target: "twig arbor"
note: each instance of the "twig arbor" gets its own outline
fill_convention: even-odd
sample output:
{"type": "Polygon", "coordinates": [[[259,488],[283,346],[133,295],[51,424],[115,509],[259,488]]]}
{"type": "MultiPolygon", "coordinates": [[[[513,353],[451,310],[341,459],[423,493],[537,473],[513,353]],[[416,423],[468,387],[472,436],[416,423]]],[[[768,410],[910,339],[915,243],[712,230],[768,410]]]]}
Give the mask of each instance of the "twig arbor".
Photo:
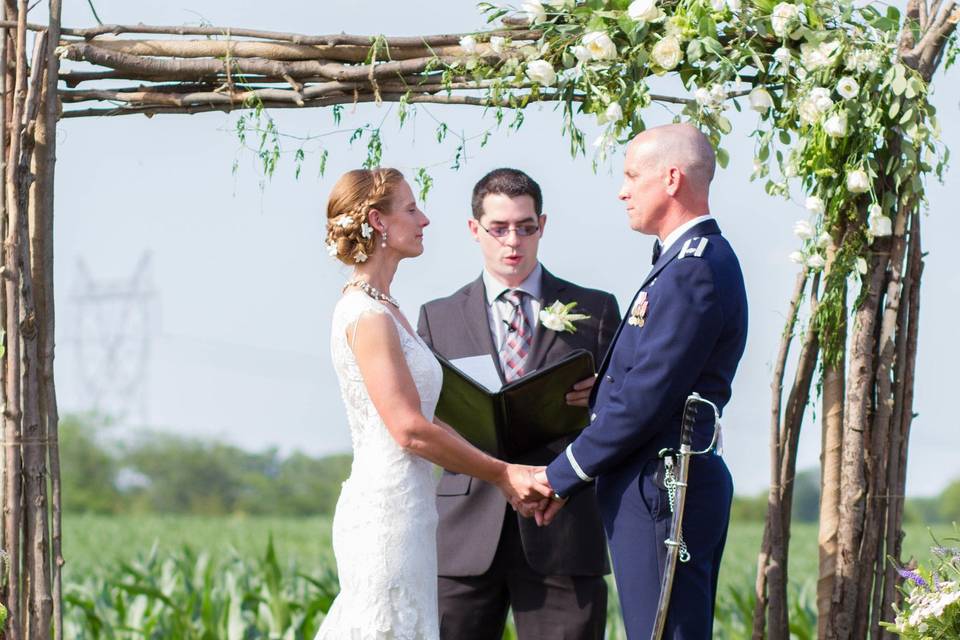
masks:
{"type": "MultiPolygon", "coordinates": [[[[0,206],[0,233],[4,237],[0,305],[5,333],[3,364],[3,548],[7,554],[2,599],[11,614],[3,633],[11,639],[62,637],[61,544],[56,392],[53,377],[53,197],[55,127],[59,118],[310,107],[385,101],[476,105],[496,109],[521,109],[534,100],[560,103],[574,153],[586,148],[574,111],[596,114],[608,126],[598,145],[601,153],[643,128],[642,109],[655,101],[676,103],[710,135],[724,164],[721,138],[731,127],[722,115],[723,101],[749,92],[727,88],[732,83],[750,83],[749,102],[761,113],[755,177],[767,179],[768,193],[785,194],[789,177],[797,177],[808,194],[812,219],[797,261],[802,261],[774,374],[771,419],[771,493],[758,577],[754,637],[789,638],[786,595],[790,510],[799,429],[820,362],[823,430],[820,574],[818,600],[821,638],[881,638],[880,619],[891,620],[898,578],[885,557],[899,558],[908,437],[911,423],[922,259],[920,229],[923,177],[937,167],[933,109],[926,100],[929,80],[947,54],[960,13],[953,0],[910,0],[905,21],[895,10],[855,9],[847,2],[698,1],[557,0],[525,3],[526,20],[505,19],[501,29],[472,34],[395,38],[341,35],[317,36],[211,27],[102,26],[90,29],[61,29],[59,0],[49,0],[49,24],[27,24],[27,0],[5,0],[0,25],[4,190],[0,206]],[[647,81],[670,70],[678,74],[695,99],[651,94],[647,81]],[[783,396],[789,350],[799,332],[800,356],[785,404],[783,396]],[[813,306],[806,329],[796,330],[804,298],[813,306]],[[60,70],[61,59],[95,65],[60,70]],[[781,176],[769,177],[773,157],[781,176]]],[[[488,6],[491,21],[504,13],[488,6]]]]}

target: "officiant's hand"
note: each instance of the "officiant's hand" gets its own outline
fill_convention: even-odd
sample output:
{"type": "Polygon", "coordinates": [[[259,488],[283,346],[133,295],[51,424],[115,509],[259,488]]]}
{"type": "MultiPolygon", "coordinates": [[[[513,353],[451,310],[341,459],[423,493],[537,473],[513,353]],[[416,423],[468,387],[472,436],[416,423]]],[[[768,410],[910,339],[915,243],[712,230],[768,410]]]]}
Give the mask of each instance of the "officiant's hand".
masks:
{"type": "MultiPolygon", "coordinates": [[[[538,526],[547,526],[553,521],[560,510],[566,503],[568,499],[555,497],[551,487],[551,498],[540,503],[534,513],[534,517],[538,526]]],[[[545,470],[539,472],[535,475],[535,479],[540,482],[550,485],[545,470]]]]}
{"type": "Polygon", "coordinates": [[[501,480],[496,483],[512,504],[518,503],[539,503],[543,498],[547,498],[552,495],[553,491],[549,484],[537,479],[538,475],[545,479],[544,467],[539,467],[511,464],[506,464],[501,480]]]}
{"type": "Polygon", "coordinates": [[[595,383],[596,377],[595,375],[575,383],[569,392],[565,396],[567,404],[573,406],[587,407],[591,391],[595,383]]]}

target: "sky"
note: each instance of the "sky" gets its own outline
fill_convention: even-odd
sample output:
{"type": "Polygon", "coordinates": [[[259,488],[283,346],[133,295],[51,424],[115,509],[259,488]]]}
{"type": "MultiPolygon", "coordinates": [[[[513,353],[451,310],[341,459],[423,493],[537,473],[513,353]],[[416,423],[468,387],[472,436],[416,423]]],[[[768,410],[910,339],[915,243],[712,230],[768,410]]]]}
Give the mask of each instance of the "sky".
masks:
{"type": "MultiPolygon", "coordinates": [[[[449,294],[480,274],[481,256],[467,229],[470,192],[475,181],[492,168],[509,165],[526,171],[542,185],[549,223],[539,249],[542,263],[558,276],[615,293],[623,311],[648,269],[652,239],[630,231],[617,193],[623,164],[620,155],[594,173],[590,158],[571,158],[554,106],[533,106],[518,131],[499,130],[482,149],[474,137],[494,123],[476,107],[419,106],[414,119],[399,130],[394,106],[348,106],[338,127],[328,109],[275,111],[286,153],[274,178],[265,180],[253,153],[242,149],[234,130],[238,115],[214,114],[64,120],[59,126],[56,204],[57,385],[62,413],[89,411],[95,403],[91,383],[111,388],[130,413],[108,435],[124,438],[143,428],[224,440],[246,448],[322,454],[349,451],[349,432],[329,354],[330,314],[350,271],[329,258],[323,246],[326,197],[337,176],[364,161],[364,143],[348,143],[354,127],[384,122],[383,166],[395,166],[411,176],[416,167],[428,166],[436,184],[422,207],[433,222],[426,230],[424,255],[400,265],[392,291],[414,323],[421,303],[449,294]],[[455,144],[434,139],[439,121],[469,140],[460,170],[450,170],[455,144]],[[109,298],[110,289],[135,280],[140,299],[109,298]],[[300,178],[295,176],[292,152],[303,143],[307,152],[300,178]],[[114,365],[105,359],[104,343],[116,343],[114,365]],[[321,147],[330,153],[325,175],[319,173],[321,147]]],[[[756,115],[728,110],[735,129],[725,142],[732,160],[714,181],[710,208],[740,256],[752,318],[747,346],[724,418],[725,454],[739,493],[757,493],[767,486],[770,376],[797,267],[786,258],[800,243],[791,233],[794,220],[807,217],[799,195],[790,201],[767,197],[760,183],[750,183],[756,115]]],[[[954,365],[960,358],[955,332],[960,276],[954,264],[955,169],[941,185],[932,180],[923,237],[926,251],[915,403],[907,492],[918,496],[936,493],[955,477],[960,435],[952,415],[954,365]]],[[[94,0],[104,23],[207,24],[301,32],[414,35],[481,29],[485,23],[472,0],[427,3],[251,1],[208,0],[149,2],[94,0]]],[[[945,145],[960,150],[960,84],[940,74],[934,101],[940,111],[945,145]]],[[[820,425],[810,415],[801,438],[798,468],[817,465],[820,425]]],[[[96,23],[85,0],[73,0],[64,6],[64,26],[90,26],[96,23]]],[[[654,105],[645,114],[649,126],[670,121],[674,112],[654,105]]],[[[599,130],[586,118],[581,124],[590,136],[599,130]]]]}

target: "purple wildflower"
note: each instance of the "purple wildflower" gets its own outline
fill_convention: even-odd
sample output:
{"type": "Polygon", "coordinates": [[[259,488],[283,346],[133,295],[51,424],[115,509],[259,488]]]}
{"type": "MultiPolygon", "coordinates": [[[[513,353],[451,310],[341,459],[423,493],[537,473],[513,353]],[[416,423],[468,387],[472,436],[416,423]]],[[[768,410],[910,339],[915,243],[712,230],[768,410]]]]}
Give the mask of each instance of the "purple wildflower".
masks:
{"type": "Polygon", "coordinates": [[[902,578],[910,580],[920,587],[927,588],[928,584],[924,578],[918,572],[902,568],[898,568],[897,571],[902,578]]]}

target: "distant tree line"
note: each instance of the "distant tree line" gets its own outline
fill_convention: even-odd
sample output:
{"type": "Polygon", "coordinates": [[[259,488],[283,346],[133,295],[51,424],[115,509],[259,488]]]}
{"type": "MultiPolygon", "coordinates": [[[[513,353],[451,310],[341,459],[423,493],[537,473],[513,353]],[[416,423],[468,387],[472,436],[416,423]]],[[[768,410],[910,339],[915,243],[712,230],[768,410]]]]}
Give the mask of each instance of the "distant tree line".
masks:
{"type": "Polygon", "coordinates": [[[110,514],[151,512],[208,515],[238,514],[289,516],[332,514],[343,481],[349,476],[351,455],[313,457],[300,453],[281,455],[275,448],[253,453],[222,442],[166,433],[142,433],[128,439],[117,439],[102,421],[93,418],[69,416],[61,421],[60,430],[63,504],[65,512],[110,514]]]}
{"type": "MultiPolygon", "coordinates": [[[[275,448],[253,453],[223,442],[166,433],[146,432],[127,439],[114,438],[109,426],[97,418],[73,415],[62,420],[60,430],[64,507],[66,512],[112,514],[153,512],[204,515],[248,514],[253,515],[298,516],[332,514],[343,481],[349,476],[351,455],[313,457],[298,452],[283,456],[275,448]]],[[[906,522],[939,523],[960,522],[960,478],[937,496],[907,498],[905,517],[906,522]]],[[[811,468],[795,476],[793,519],[799,522],[816,522],[818,515],[819,493],[819,471],[811,468]]],[[[732,516],[735,521],[763,521],[766,511],[767,491],[754,496],[735,496],[732,516]]]]}
{"type": "MultiPolygon", "coordinates": [[[[960,477],[950,483],[939,495],[927,497],[908,497],[905,502],[904,523],[925,523],[930,524],[960,522],[960,477]]],[[[795,478],[792,512],[792,520],[799,522],[817,522],[819,514],[820,484],[820,473],[818,468],[813,468],[798,473],[795,478]]],[[[767,508],[767,490],[753,496],[735,496],[731,519],[742,521],[763,521],[767,508]]]]}

